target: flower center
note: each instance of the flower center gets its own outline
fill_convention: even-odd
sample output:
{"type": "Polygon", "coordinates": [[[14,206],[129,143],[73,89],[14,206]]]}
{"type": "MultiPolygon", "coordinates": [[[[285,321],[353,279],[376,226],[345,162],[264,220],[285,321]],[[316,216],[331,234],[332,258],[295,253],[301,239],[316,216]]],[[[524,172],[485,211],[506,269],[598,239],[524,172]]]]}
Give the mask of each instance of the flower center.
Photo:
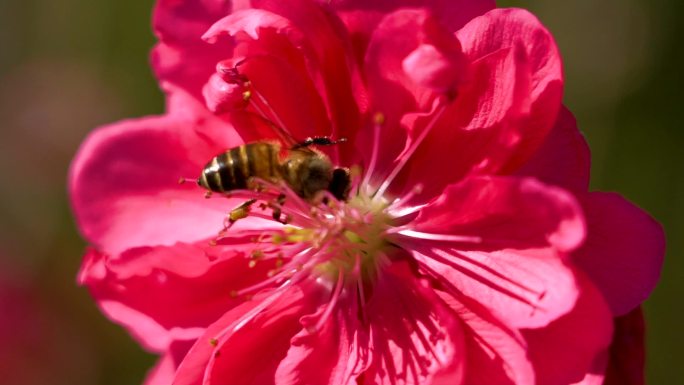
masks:
{"type": "MultiPolygon", "coordinates": [[[[256,205],[257,199],[251,199],[231,212],[230,218],[242,218],[249,215],[268,217],[266,213],[251,208],[254,205],[264,211],[270,208],[274,217],[285,218],[286,225],[276,230],[260,232],[251,255],[253,267],[258,261],[270,258],[276,258],[276,269],[269,273],[271,283],[313,276],[333,284],[340,279],[349,285],[359,281],[372,282],[379,269],[388,258],[386,253],[392,248],[391,243],[387,241],[387,232],[392,226],[392,216],[387,212],[388,202],[383,199],[374,199],[370,195],[361,193],[354,195],[347,201],[339,201],[331,197],[327,196],[315,203],[308,202],[295,194],[288,186],[283,184],[279,189],[282,193],[274,200],[256,205]]],[[[240,234],[226,228],[220,236],[227,237],[240,234]]],[[[238,294],[244,294],[245,290],[241,290],[238,294]]]]}
{"type": "Polygon", "coordinates": [[[318,251],[321,255],[319,264],[315,267],[315,272],[325,277],[332,278],[338,277],[341,271],[346,277],[357,279],[368,280],[375,276],[380,265],[387,257],[385,252],[390,246],[385,237],[386,230],[390,227],[391,217],[385,212],[387,202],[374,200],[366,195],[358,195],[346,202],[336,202],[331,209],[332,213],[322,215],[322,225],[313,232],[315,244],[327,245],[326,249],[318,251]]]}

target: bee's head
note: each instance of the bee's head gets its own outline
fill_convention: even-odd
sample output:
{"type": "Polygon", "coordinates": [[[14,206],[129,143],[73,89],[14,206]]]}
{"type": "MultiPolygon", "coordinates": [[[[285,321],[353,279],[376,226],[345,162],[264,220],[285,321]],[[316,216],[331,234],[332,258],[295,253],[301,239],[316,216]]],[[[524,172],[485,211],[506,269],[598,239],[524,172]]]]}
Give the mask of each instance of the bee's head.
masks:
{"type": "Polygon", "coordinates": [[[316,193],[322,190],[327,190],[330,185],[332,177],[332,166],[329,160],[320,156],[313,156],[308,158],[306,162],[299,170],[300,193],[304,199],[310,199],[314,197],[316,193]]]}
{"type": "Polygon", "coordinates": [[[341,201],[346,201],[348,197],[351,186],[351,180],[350,169],[337,167],[332,172],[332,177],[330,183],[328,187],[328,191],[337,199],[341,201]]]}

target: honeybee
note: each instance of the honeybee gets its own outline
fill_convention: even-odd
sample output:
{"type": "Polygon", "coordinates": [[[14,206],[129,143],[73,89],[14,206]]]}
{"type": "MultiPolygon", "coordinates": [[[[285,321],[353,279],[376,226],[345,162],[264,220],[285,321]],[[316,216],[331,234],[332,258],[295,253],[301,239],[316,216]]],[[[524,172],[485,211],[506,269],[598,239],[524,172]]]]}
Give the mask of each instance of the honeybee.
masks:
{"type": "Polygon", "coordinates": [[[207,163],[197,181],[198,185],[212,192],[225,193],[233,190],[250,188],[249,184],[250,178],[257,178],[273,182],[283,181],[302,198],[308,201],[312,201],[320,191],[328,190],[337,200],[347,200],[351,182],[350,174],[347,168],[335,167],[326,155],[309,147],[313,145],[331,145],[336,144],[345,140],[334,141],[327,137],[313,137],[293,145],[286,151],[286,155],[281,157],[281,145],[275,142],[261,141],[246,144],[232,148],[216,156],[207,163]]]}

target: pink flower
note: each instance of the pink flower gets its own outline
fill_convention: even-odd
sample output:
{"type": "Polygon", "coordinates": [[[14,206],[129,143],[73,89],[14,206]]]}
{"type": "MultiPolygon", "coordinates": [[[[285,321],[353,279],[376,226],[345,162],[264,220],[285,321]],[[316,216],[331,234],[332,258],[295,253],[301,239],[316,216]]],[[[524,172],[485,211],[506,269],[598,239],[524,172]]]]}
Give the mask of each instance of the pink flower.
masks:
{"type": "Polygon", "coordinates": [[[494,9],[490,1],[336,2],[325,6],[312,1],[203,2],[160,0],[155,11],[155,28],[161,40],[153,52],[153,64],[168,98],[166,115],[122,122],[98,130],[85,141],[70,170],[70,192],[79,227],[91,244],[79,276],[107,316],[126,327],[145,348],[165,355],[147,380],[148,384],[565,384],[603,377],[602,359],[612,338],[612,316],[627,313],[645,299],[658,279],[664,244],[660,226],[617,195],[587,192],[589,154],[570,113],[561,108],[562,76],[559,54],[550,33],[530,14],[519,9],[494,9]],[[231,191],[228,196],[205,199],[197,186],[175,184],[179,176],[196,176],[217,153],[256,141],[286,140],[290,136],[299,140],[324,136],[347,141],[318,149],[337,167],[351,167],[352,182],[349,196],[321,190],[314,197],[304,196],[294,183],[259,181],[260,189],[231,191]],[[227,222],[226,215],[242,204],[239,214],[227,222]]]}

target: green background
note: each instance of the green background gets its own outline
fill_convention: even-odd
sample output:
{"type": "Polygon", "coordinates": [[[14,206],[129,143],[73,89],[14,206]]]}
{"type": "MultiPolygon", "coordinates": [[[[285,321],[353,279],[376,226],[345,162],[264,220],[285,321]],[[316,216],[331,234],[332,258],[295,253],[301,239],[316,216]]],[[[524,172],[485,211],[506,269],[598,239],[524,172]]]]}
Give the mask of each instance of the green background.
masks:
{"type": "MultiPolygon", "coordinates": [[[[162,112],[162,99],[148,65],[148,52],[154,42],[150,27],[151,0],[1,0],[0,5],[0,134],[0,277],[4,282],[0,288],[0,295],[16,299],[19,305],[0,303],[10,326],[0,331],[1,344],[11,353],[0,352],[0,382],[7,385],[138,384],[156,358],[142,352],[121,328],[108,322],[97,310],[85,289],[76,286],[75,279],[84,246],[72,222],[64,186],[68,164],[82,139],[95,126],[125,118],[162,112]]],[[[500,1],[499,6],[518,6],[532,10],[554,34],[563,53],[566,75],[565,102],[574,113],[593,150],[592,189],[619,192],[663,222],[669,240],[662,280],[646,306],[648,329],[648,375],[650,384],[684,384],[684,314],[682,296],[684,288],[684,178],[684,124],[683,24],[679,19],[684,10],[684,2],[677,0],[584,0],[568,1],[552,0],[500,1]]]]}

